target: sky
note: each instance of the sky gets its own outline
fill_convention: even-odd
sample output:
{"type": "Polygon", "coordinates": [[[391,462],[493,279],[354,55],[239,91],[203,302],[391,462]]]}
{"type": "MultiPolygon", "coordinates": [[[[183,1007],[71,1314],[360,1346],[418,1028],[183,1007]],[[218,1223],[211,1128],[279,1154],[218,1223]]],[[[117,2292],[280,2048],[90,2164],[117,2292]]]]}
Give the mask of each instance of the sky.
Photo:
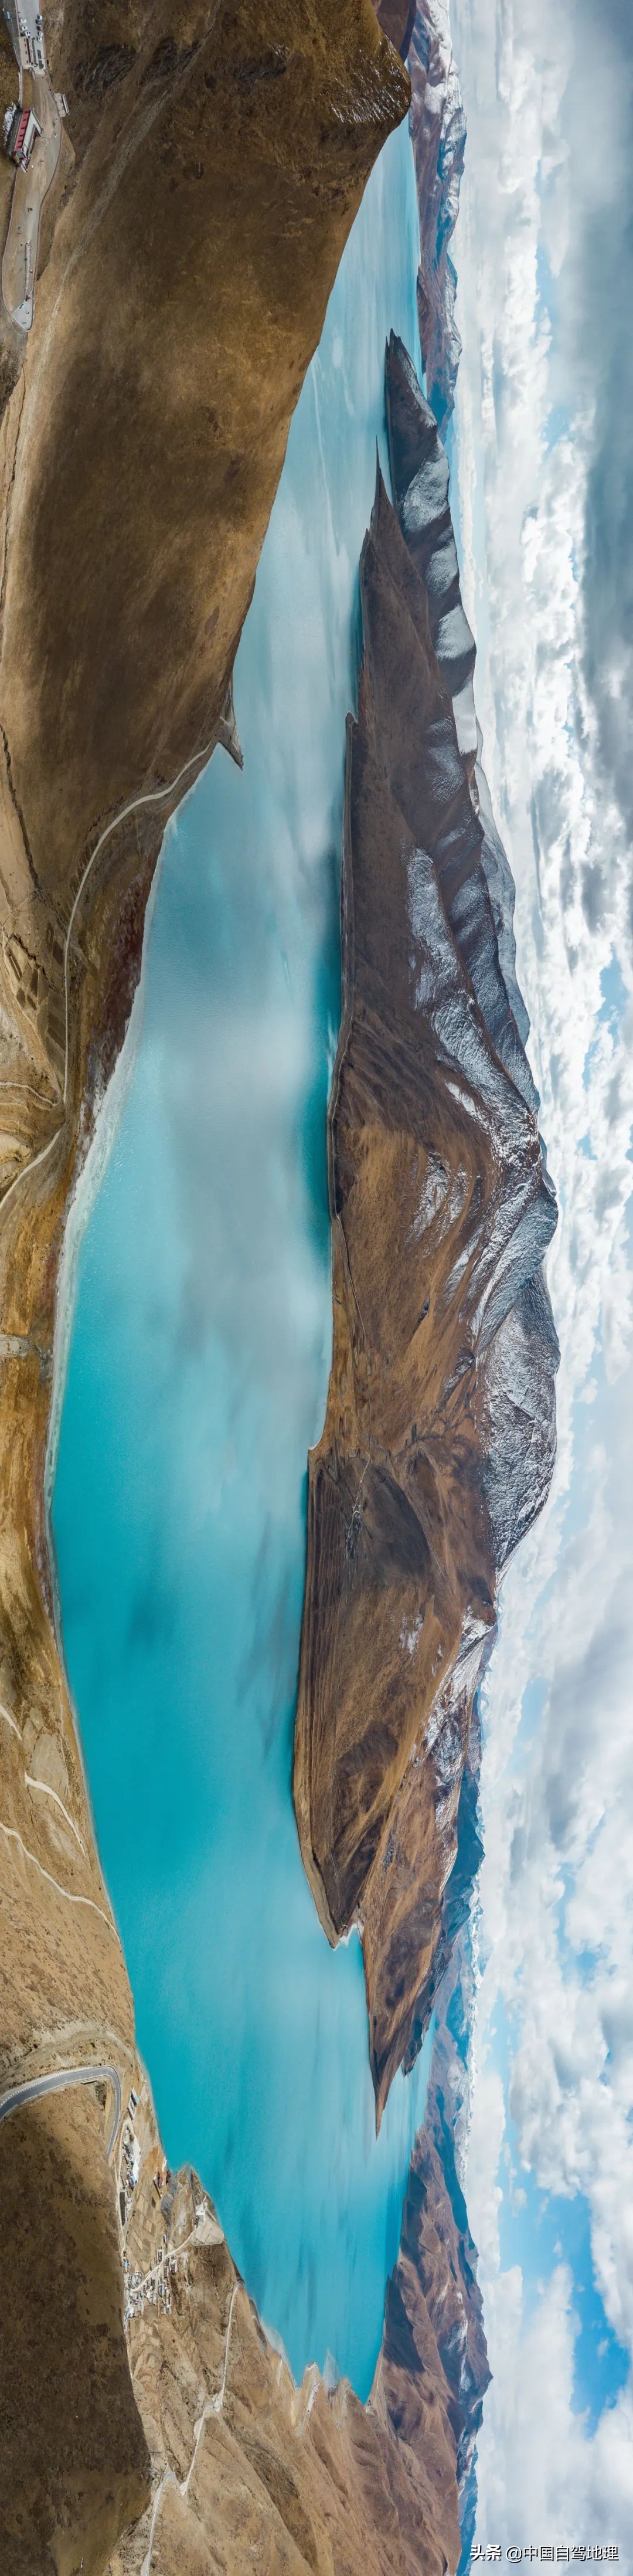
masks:
{"type": "Polygon", "coordinates": [[[517,967],[533,1025],[529,1051],[541,1095],[541,1122],[562,1213],[547,1268],[561,1348],[557,1465],[549,1506],[507,1573],[501,1598],[500,1640],[487,1677],[481,1799],[485,1847],[476,1928],[478,1983],[466,2184],[493,2374],[479,2446],[478,2544],[618,2544],[621,2565],[633,2569],[633,1604],[631,1257],[633,685],[633,10],[621,0],[451,0],[451,31],[468,123],[465,168],[455,245],[461,342],[453,455],[464,599],[478,641],[476,699],[494,808],[517,881],[517,967]]]}

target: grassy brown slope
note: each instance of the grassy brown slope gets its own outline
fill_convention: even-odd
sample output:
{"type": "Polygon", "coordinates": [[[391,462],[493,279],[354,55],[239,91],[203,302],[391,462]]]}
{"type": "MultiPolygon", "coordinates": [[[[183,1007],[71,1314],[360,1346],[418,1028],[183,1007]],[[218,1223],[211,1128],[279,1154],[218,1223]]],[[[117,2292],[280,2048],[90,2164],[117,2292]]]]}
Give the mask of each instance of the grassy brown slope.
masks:
{"type": "MultiPolygon", "coordinates": [[[[34,328],[26,349],[5,325],[0,332],[2,542],[0,546],[0,1376],[2,1536],[0,1546],[0,1894],[3,1936],[0,1993],[0,2083],[72,2060],[114,2062],[126,2088],[132,2063],[134,2010],[100,1871],[56,1632],[44,1499],[57,1284],[69,1201],[127,1025],[141,960],[145,907],[165,820],[220,729],[229,676],[284,455],[288,427],[350,226],[379,146],[407,107],[409,85],[366,0],[232,0],[187,7],[52,8],[45,19],[53,74],[69,94],[68,145],[47,213],[34,328]],[[109,820],[116,821],[73,909],[90,855],[109,820]]],[[[131,2392],[123,2337],[121,2247],[104,2160],[102,2112],[83,2097],[24,2117],[24,2137],[11,2119],[0,2132],[10,2187],[24,2202],[3,2258],[4,2309],[29,2336],[28,2394],[19,2362],[21,2448],[6,2408],[0,2421],[0,2525],[7,2534],[2,2576],[71,2576],[83,2557],[95,2576],[145,2491],[147,2454],[131,2392]],[[91,2340],[84,2295],[93,2248],[105,2304],[91,2340]],[[85,2451],[69,2435],[89,2390],[92,2433],[85,2451]],[[52,2260],[39,2259],[40,2197],[52,2260]]]]}

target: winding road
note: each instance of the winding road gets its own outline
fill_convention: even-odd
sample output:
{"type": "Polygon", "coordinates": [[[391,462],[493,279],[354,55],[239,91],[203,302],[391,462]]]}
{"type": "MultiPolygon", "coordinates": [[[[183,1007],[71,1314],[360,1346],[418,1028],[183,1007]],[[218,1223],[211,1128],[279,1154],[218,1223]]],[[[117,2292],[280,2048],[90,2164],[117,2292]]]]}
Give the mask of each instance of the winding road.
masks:
{"type": "Polygon", "coordinates": [[[45,2095],[63,2090],[78,2084],[95,2086],[101,2083],[109,2083],[114,2093],[113,2119],[106,2147],[107,2159],[111,2160],[120,2126],[122,2106],[122,2095],[120,2079],[117,2070],[111,2065],[92,2065],[58,2069],[47,2075],[29,2080],[6,2091],[0,2098],[0,2122],[15,2110],[45,2095]]]}

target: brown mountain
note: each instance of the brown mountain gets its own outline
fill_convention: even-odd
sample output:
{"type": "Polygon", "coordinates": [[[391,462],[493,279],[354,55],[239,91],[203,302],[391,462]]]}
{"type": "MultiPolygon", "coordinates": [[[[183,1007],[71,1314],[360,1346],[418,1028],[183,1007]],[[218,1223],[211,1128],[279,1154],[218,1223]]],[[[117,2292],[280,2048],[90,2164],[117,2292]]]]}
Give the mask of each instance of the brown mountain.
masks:
{"type": "MultiPolygon", "coordinates": [[[[44,0],[44,32],[52,82],[68,99],[61,158],[42,216],[33,328],[27,335],[0,313],[0,1207],[2,1494],[0,1561],[0,2091],[70,2065],[114,2065],[126,2099],[134,2063],[133,2005],[121,1949],[99,1868],[73,1715],[60,1658],[44,1496],[59,1266],[71,1196],[127,1025],[141,960],[145,908],[165,822],[217,740],[238,754],[228,684],[283,459],[290,420],[362,190],[383,141],[408,107],[409,83],[365,0],[137,0],[44,0]]],[[[101,2110],[91,2090],[76,2088],[15,2111],[0,2124],[5,2239],[0,2440],[0,2558],[4,2576],[59,2576],[102,2568],[118,2534],[148,2494],[148,2450],[132,2391],[124,2330],[121,2234],[101,2110]]],[[[18,179],[2,160],[0,220],[6,231],[18,179]]],[[[3,96],[17,85],[3,36],[3,96]]]]}
{"type": "Polygon", "coordinates": [[[429,2018],[442,1948],[442,1895],[455,1854],[457,1809],[475,1689],[494,1635],[497,1572],[545,1499],[554,1461],[556,1342],[541,1264],[557,1215],[537,1128],[537,1100],[502,968],[471,754],[459,746],[475,651],[463,613],[447,495],[448,469],[435,424],[401,344],[392,341],[386,367],[395,510],[380,478],[361,564],[363,650],[358,719],[349,723],[342,892],[343,1014],[329,1110],[329,1177],[332,1230],[334,1346],[325,1428],[310,1461],[307,1566],[295,1754],[295,1803],[304,1860],[324,1927],[333,1942],[356,1921],[362,1930],[377,2118],[398,2065],[411,2062],[429,2018]]]}

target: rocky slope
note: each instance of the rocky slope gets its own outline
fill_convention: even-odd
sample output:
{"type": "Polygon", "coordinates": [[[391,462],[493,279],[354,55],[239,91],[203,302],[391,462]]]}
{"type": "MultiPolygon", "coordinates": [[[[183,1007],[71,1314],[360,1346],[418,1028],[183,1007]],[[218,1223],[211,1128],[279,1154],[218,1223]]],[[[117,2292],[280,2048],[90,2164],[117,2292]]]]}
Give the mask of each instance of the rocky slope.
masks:
{"type": "Polygon", "coordinates": [[[376,2387],[383,2394],[390,2424],[407,2448],[428,2459],[437,2446],[437,2426],[442,2425],[448,2470],[447,2505],[452,2505],[455,2455],[460,2493],[466,2484],[481,2420],[484,2394],[490,2380],[476,2272],[476,2256],[455,2167],[453,2141],[437,2076],[430,2083],[424,2128],[419,2133],[411,2161],[398,2262],[387,2286],[383,2340],[376,2387]]]}
{"type": "Polygon", "coordinates": [[[466,142],[466,121],[452,46],[448,0],[393,0],[375,0],[379,21],[407,62],[413,88],[410,121],[416,171],[420,220],[420,263],[418,281],[418,315],[427,394],[439,424],[444,422],[452,410],[461,346],[455,319],[457,280],[450,247],[457,218],[466,142]]]}
{"type": "Polygon", "coordinates": [[[372,2063],[378,2119],[396,2068],[411,2063],[429,2018],[443,1954],[442,1899],[456,1849],[456,1818],[476,1687],[493,1639],[498,1571],[545,1499],[554,1461],[556,1340],[541,1264],[557,1215],[537,1128],[537,1100],[500,958],[500,913],[477,796],[472,675],[474,648],[462,607],[447,495],[448,469],[435,424],[402,346],[392,340],[387,359],[387,401],[395,510],[379,477],[373,519],[361,562],[363,650],[358,719],[349,724],[342,897],[343,1015],[328,1117],[335,1334],[324,1436],[310,1458],[307,1565],[295,1755],[295,1803],[304,1860],[324,1926],[334,1942],[355,1921],[362,1927],[372,2063]]]}
{"type": "Polygon", "coordinates": [[[407,60],[416,13],[416,0],[375,0],[377,14],[381,27],[403,59],[407,60]]]}
{"type": "Polygon", "coordinates": [[[461,345],[455,319],[457,278],[450,247],[459,209],[459,196],[466,141],[466,122],[451,40],[449,10],[445,0],[418,0],[406,55],[412,83],[411,127],[417,176],[421,241],[418,287],[418,315],[428,397],[440,423],[451,413],[461,345]]]}

